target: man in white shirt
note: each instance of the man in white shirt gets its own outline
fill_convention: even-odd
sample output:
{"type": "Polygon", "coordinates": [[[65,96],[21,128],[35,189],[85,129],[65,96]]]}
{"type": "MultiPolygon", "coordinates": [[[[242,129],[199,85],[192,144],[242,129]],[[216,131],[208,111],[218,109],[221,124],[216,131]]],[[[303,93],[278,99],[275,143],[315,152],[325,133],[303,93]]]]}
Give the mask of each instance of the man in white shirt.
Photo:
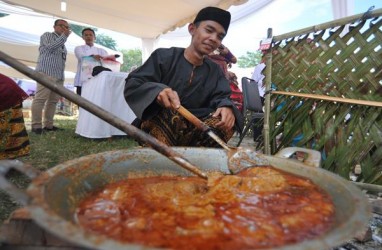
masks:
{"type": "Polygon", "coordinates": [[[74,81],[74,85],[76,88],[76,93],[81,96],[81,90],[82,84],[86,79],[85,80],[83,75],[81,77],[83,60],[87,57],[91,57],[95,60],[100,61],[103,57],[107,56],[107,51],[102,48],[101,48],[94,46],[94,42],[96,38],[94,30],[90,28],[86,28],[82,30],[82,37],[85,41],[85,45],[77,46],[74,51],[78,61],[77,68],[77,70],[74,81]]]}
{"type": "Polygon", "coordinates": [[[265,87],[263,83],[263,78],[264,80],[265,76],[262,72],[266,66],[264,62],[261,62],[261,63],[255,66],[254,71],[252,74],[252,75],[251,79],[255,80],[257,82],[260,96],[261,98],[262,103],[264,103],[264,99],[265,87]]]}
{"type": "MultiPolygon", "coordinates": [[[[263,83],[263,78],[264,80],[265,76],[262,72],[266,66],[264,62],[262,62],[255,66],[254,71],[252,74],[252,75],[251,79],[255,80],[258,86],[259,93],[261,100],[261,102],[264,106],[264,99],[265,87],[263,83]]],[[[253,138],[255,142],[256,142],[261,139],[262,131],[262,125],[258,125],[256,122],[253,126],[253,138]]]]}

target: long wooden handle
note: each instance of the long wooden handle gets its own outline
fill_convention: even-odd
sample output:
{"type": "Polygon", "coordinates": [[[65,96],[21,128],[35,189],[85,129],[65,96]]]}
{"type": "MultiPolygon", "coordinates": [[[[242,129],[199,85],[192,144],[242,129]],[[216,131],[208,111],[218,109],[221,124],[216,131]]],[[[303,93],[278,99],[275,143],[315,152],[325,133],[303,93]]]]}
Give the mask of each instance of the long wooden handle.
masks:
{"type": "Polygon", "coordinates": [[[229,151],[233,150],[216,134],[211,130],[209,126],[208,126],[198,118],[185,108],[182,106],[180,106],[177,110],[180,114],[199,129],[204,132],[205,132],[214,140],[225,149],[228,151],[229,151]]]}
{"type": "Polygon", "coordinates": [[[0,60],[22,73],[58,94],[62,96],[88,111],[103,120],[126,133],[138,141],[146,143],[152,147],[155,150],[168,158],[180,166],[194,173],[203,178],[207,179],[207,175],[196,166],[192,164],[180,154],[176,152],[170,147],[159,141],[155,138],[135,127],[106,110],[105,110],[84,98],[67,89],[61,85],[57,84],[49,77],[39,72],[33,70],[6,54],[0,51],[0,60]]]}
{"type": "Polygon", "coordinates": [[[334,97],[323,95],[311,94],[299,93],[295,92],[275,91],[270,92],[273,94],[295,96],[308,98],[322,100],[326,100],[330,101],[346,103],[362,105],[380,107],[382,107],[382,102],[371,101],[363,100],[352,99],[346,98],[334,97]]]}
{"type": "Polygon", "coordinates": [[[180,106],[177,110],[178,112],[190,122],[194,125],[199,129],[204,132],[206,132],[210,130],[210,128],[198,118],[185,108],[182,106],[180,106]]]}

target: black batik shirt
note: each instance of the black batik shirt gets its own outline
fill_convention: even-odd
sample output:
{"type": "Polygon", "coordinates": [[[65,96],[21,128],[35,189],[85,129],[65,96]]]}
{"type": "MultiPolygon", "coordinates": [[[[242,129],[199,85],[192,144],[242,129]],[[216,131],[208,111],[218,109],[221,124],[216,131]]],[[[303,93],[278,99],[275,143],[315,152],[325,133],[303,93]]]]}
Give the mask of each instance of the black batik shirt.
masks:
{"type": "Polygon", "coordinates": [[[148,120],[157,114],[162,107],[156,101],[156,97],[164,88],[169,87],[177,92],[182,106],[199,118],[203,118],[214,112],[220,107],[231,107],[235,115],[237,129],[242,129],[243,119],[240,113],[230,99],[231,91],[228,81],[218,65],[206,57],[202,65],[198,66],[194,66],[184,58],[184,48],[173,48],[165,49],[163,48],[155,50],[143,65],[130,73],[126,80],[124,95],[127,102],[138,118],[144,120],[148,120]]]}

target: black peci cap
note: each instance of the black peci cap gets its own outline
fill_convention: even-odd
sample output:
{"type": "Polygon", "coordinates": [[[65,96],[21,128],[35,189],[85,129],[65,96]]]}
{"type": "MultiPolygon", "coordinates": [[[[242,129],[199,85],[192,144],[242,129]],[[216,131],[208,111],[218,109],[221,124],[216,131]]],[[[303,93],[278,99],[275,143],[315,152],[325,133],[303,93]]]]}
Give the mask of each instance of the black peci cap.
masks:
{"type": "Polygon", "coordinates": [[[216,7],[206,7],[199,11],[193,23],[196,23],[200,21],[204,21],[211,20],[216,22],[220,24],[225,30],[227,33],[230,24],[231,16],[230,12],[227,11],[216,7]]]}

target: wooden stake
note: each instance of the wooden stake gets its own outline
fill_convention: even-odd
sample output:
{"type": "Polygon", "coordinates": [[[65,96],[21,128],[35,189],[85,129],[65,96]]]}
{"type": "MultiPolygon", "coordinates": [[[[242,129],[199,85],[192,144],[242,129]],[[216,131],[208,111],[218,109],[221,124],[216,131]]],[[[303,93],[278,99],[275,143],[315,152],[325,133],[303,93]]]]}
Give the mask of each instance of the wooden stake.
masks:
{"type": "Polygon", "coordinates": [[[369,106],[382,107],[382,102],[363,100],[353,99],[337,97],[333,97],[324,95],[310,94],[293,92],[277,91],[272,91],[271,93],[273,94],[284,95],[301,97],[313,99],[324,100],[336,102],[348,103],[353,104],[369,106]]]}

